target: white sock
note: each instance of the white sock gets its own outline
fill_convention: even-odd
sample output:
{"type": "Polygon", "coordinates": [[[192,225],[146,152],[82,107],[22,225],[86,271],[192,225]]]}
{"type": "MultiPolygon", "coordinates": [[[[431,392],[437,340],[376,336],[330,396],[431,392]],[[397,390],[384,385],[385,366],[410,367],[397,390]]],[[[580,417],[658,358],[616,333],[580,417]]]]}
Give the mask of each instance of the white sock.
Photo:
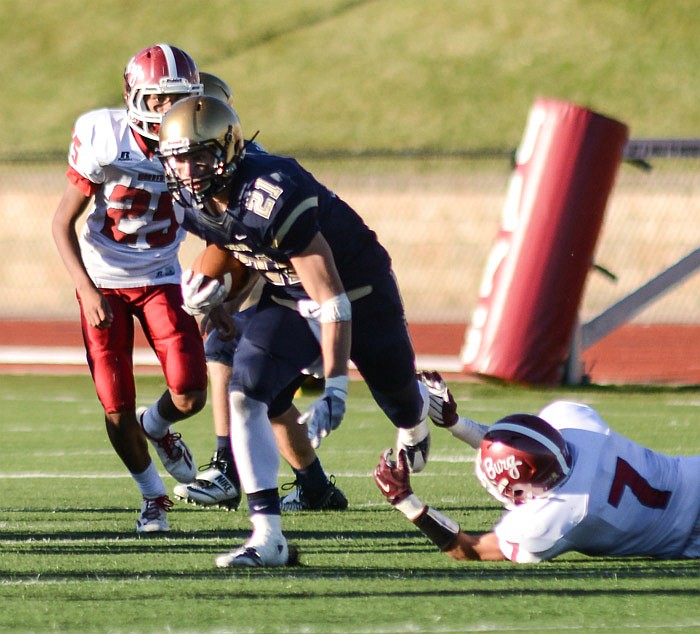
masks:
{"type": "Polygon", "coordinates": [[[240,392],[231,392],[230,397],[230,433],[232,447],[243,491],[252,492],[277,488],[280,456],[275,437],[268,416],[267,407],[264,403],[248,397],[240,392]]]}
{"type": "Polygon", "coordinates": [[[158,403],[156,402],[147,409],[143,416],[143,427],[148,435],[156,439],[161,439],[168,433],[171,423],[171,422],[162,417],[158,410],[158,403]]]}
{"type": "Polygon", "coordinates": [[[416,426],[412,428],[399,428],[397,438],[400,443],[407,446],[416,446],[424,440],[430,435],[430,424],[424,419],[416,426]]]}
{"type": "Polygon", "coordinates": [[[284,538],[281,527],[281,515],[270,515],[255,513],[250,518],[254,528],[252,534],[246,542],[246,546],[254,547],[267,545],[270,541],[270,538],[274,539],[279,537],[284,538]]]}
{"type": "Polygon", "coordinates": [[[253,532],[249,541],[260,540],[265,540],[266,537],[272,534],[281,534],[282,530],[281,515],[272,515],[257,513],[255,513],[250,516],[250,520],[253,525],[253,532]]]}
{"type": "Polygon", "coordinates": [[[429,409],[430,403],[430,393],[426,385],[422,381],[418,381],[419,391],[423,401],[423,405],[420,418],[421,421],[425,421],[428,416],[429,409]]]}
{"type": "Polygon", "coordinates": [[[149,465],[143,472],[131,474],[138,486],[143,497],[154,498],[168,495],[165,486],[152,460],[149,465]]]}

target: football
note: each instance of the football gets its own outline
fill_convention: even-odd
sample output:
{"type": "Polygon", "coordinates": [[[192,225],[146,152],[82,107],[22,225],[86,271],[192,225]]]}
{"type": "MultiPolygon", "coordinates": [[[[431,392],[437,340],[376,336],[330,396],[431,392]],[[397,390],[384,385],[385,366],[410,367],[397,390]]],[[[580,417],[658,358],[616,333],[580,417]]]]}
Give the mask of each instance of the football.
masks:
{"type": "Polygon", "coordinates": [[[198,254],[190,267],[195,274],[200,273],[209,278],[215,278],[229,290],[226,300],[232,300],[246,286],[250,274],[247,268],[228,251],[212,243],[198,254]]]}

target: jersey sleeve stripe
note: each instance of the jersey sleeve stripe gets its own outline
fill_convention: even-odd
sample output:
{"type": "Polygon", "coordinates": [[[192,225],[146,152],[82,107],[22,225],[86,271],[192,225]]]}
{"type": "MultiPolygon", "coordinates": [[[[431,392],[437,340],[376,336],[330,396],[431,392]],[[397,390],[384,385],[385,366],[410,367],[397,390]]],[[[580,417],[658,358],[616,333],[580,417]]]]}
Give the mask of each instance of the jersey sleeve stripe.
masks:
{"type": "Polygon", "coordinates": [[[274,238],[273,243],[274,248],[278,248],[298,218],[304,213],[310,209],[318,206],[318,197],[314,196],[306,199],[299,204],[289,215],[285,221],[283,222],[274,238]]]}

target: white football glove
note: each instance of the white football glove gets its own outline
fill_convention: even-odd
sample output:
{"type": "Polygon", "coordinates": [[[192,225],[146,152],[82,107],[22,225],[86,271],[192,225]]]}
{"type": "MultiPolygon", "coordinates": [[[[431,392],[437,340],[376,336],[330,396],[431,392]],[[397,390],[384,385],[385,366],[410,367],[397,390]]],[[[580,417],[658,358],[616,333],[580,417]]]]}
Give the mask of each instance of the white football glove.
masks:
{"type": "Polygon", "coordinates": [[[299,424],[306,424],[308,428],[308,435],[311,445],[315,449],[319,447],[322,439],[339,426],[345,413],[345,405],[347,394],[348,376],[339,376],[326,379],[323,396],[314,402],[298,420],[299,424]]]}
{"type": "Polygon", "coordinates": [[[208,314],[211,309],[223,303],[227,296],[228,292],[226,285],[222,284],[215,278],[207,278],[201,273],[195,274],[190,268],[182,272],[181,284],[181,288],[183,299],[183,309],[189,314],[194,316],[208,314]]]}

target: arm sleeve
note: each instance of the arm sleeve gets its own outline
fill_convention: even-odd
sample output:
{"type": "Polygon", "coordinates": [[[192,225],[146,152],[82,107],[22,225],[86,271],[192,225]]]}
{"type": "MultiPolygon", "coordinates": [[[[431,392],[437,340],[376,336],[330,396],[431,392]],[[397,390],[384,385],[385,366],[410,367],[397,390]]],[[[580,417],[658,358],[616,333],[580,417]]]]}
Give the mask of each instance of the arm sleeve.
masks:
{"type": "Polygon", "coordinates": [[[532,500],[504,514],[494,529],[501,550],[509,560],[519,563],[533,563],[550,559],[572,548],[566,538],[567,533],[579,523],[581,516],[584,512],[585,498],[562,498],[553,496],[554,497],[532,500]]]}

